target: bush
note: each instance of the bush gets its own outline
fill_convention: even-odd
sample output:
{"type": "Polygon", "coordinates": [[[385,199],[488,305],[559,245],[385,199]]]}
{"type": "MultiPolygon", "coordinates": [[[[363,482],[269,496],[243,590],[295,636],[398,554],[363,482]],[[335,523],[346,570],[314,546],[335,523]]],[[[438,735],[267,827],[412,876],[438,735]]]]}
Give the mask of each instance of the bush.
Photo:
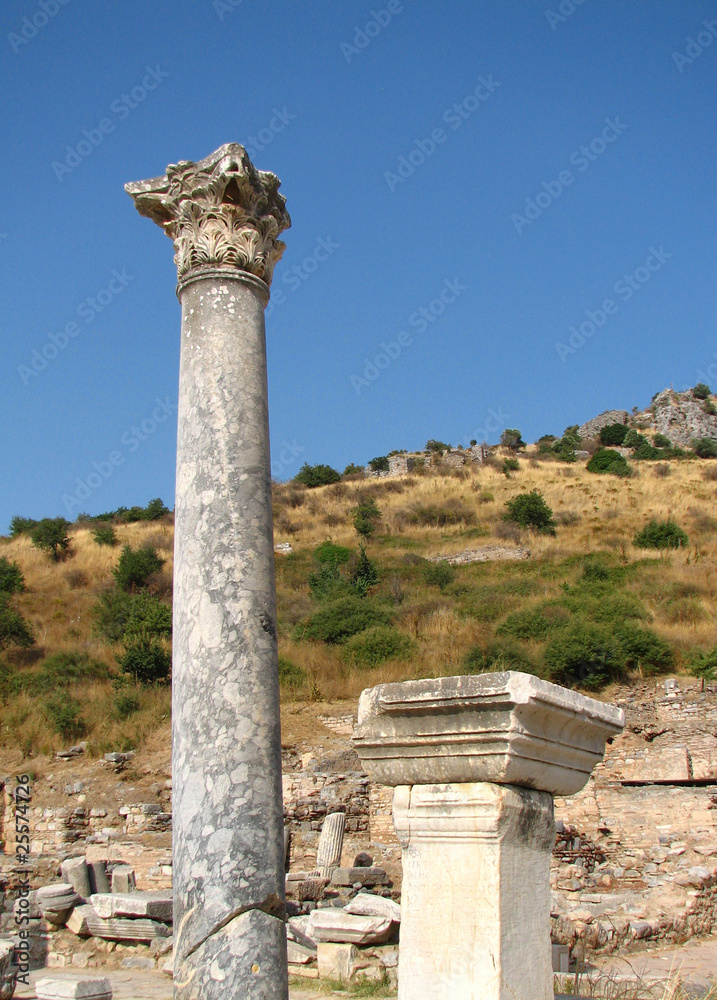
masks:
{"type": "Polygon", "coordinates": [[[372,497],[359,503],[356,507],[351,510],[354,528],[361,537],[367,538],[375,531],[381,519],[381,512],[372,497]]]}
{"type": "Polygon", "coordinates": [[[389,461],[387,456],[379,456],[370,460],[368,464],[372,471],[377,472],[389,472],[389,461]]]}
{"type": "Polygon", "coordinates": [[[96,528],[93,532],[93,538],[96,543],[101,546],[109,546],[114,547],[117,543],[117,538],[114,529],[111,525],[96,528]]]}
{"type": "Polygon", "coordinates": [[[426,452],[436,453],[442,455],[444,452],[452,450],[450,445],[434,439],[429,439],[426,443],[424,450],[426,452]]]}
{"type": "Polygon", "coordinates": [[[625,623],[618,627],[616,635],[624,656],[625,665],[630,668],[639,670],[642,676],[650,676],[670,669],[674,662],[674,655],[671,646],[652,630],[632,623],[625,623]]]}
{"type": "Polygon", "coordinates": [[[95,632],[111,643],[123,641],[132,636],[144,636],[169,637],[172,632],[172,609],[157,598],[145,591],[130,594],[122,589],[114,588],[105,592],[92,610],[95,632]]]}
{"type": "Polygon", "coordinates": [[[600,474],[612,474],[621,477],[630,475],[631,469],[625,458],[619,452],[609,449],[599,449],[588,462],[586,467],[589,472],[600,474]]]}
{"type": "Polygon", "coordinates": [[[307,678],[306,672],[300,667],[284,656],[280,655],[278,659],[279,682],[281,687],[293,692],[297,692],[306,686],[307,678]]]}
{"type": "Polygon", "coordinates": [[[22,517],[16,515],[11,518],[10,527],[10,534],[13,538],[30,532],[38,525],[39,521],[29,518],[22,517]]]}
{"type": "Polygon", "coordinates": [[[642,548],[663,549],[667,548],[676,549],[688,545],[688,537],[684,530],[671,520],[659,521],[653,519],[639,532],[634,536],[633,543],[636,547],[642,548]]]}
{"type": "Polygon", "coordinates": [[[606,446],[619,446],[623,444],[628,431],[627,426],[621,423],[615,423],[604,427],[600,430],[599,439],[601,445],[606,446]]]}
{"type": "Polygon", "coordinates": [[[624,447],[633,449],[638,447],[641,444],[648,440],[635,429],[633,427],[627,431],[623,443],[624,447]]]}
{"type": "Polygon", "coordinates": [[[503,520],[513,522],[525,528],[531,528],[540,532],[555,534],[555,523],[552,510],[539,491],[533,490],[528,493],[521,493],[505,502],[506,512],[503,516],[503,520]]]}
{"type": "Polygon", "coordinates": [[[714,680],[717,676],[717,646],[708,651],[695,651],[688,663],[687,668],[690,673],[705,680],[714,680]]]}
{"type": "Polygon", "coordinates": [[[695,454],[700,458],[713,458],[717,457],[717,440],[707,437],[693,440],[692,445],[695,454]]]}
{"type": "Polygon", "coordinates": [[[582,581],[593,582],[604,582],[610,580],[610,571],[603,563],[596,561],[589,561],[585,563],[581,577],[582,581]]]}
{"type": "Polygon", "coordinates": [[[35,638],[32,629],[20,612],[11,605],[8,594],[0,592],[0,650],[4,650],[10,646],[17,646],[21,648],[28,648],[34,644],[35,638]]]}
{"type": "Polygon", "coordinates": [[[156,498],[149,501],[144,511],[144,519],[149,520],[157,520],[168,514],[172,513],[164,504],[161,498],[156,498]]]}
{"type": "Polygon", "coordinates": [[[89,657],[86,653],[78,651],[65,651],[53,654],[43,660],[38,671],[32,674],[27,674],[22,678],[21,689],[33,694],[38,694],[63,688],[77,682],[93,680],[106,680],[109,676],[109,669],[106,663],[89,657]]]}
{"type": "Polygon", "coordinates": [[[425,567],[424,572],[424,579],[427,584],[431,586],[436,586],[442,591],[455,580],[456,571],[447,560],[439,560],[438,562],[432,563],[425,567]]]}
{"type": "Polygon", "coordinates": [[[503,462],[501,469],[508,479],[511,472],[518,471],[520,468],[520,462],[515,458],[506,458],[503,462]]]}
{"type": "Polygon", "coordinates": [[[660,433],[656,433],[653,438],[653,443],[655,447],[663,449],[672,447],[672,443],[670,439],[665,435],[660,433]]]}
{"type": "Polygon", "coordinates": [[[120,589],[128,591],[138,588],[144,587],[152,574],[159,571],[164,563],[154,548],[150,547],[133,550],[129,545],[125,545],[118,564],[112,572],[120,589]]]}
{"type": "Polygon", "coordinates": [[[371,587],[378,583],[379,578],[379,574],[375,564],[367,557],[363,544],[360,547],[360,554],[355,567],[351,576],[351,586],[355,593],[360,597],[365,597],[368,593],[371,587]]]}
{"type": "Polygon", "coordinates": [[[346,596],[330,602],[310,617],[306,626],[298,631],[299,637],[317,640],[332,644],[340,644],[345,642],[352,636],[368,628],[379,625],[389,625],[392,617],[389,612],[377,606],[369,600],[353,596],[346,596]]]}
{"type": "Polygon", "coordinates": [[[0,557],[0,592],[9,594],[22,592],[25,588],[24,579],[23,575],[17,563],[11,562],[6,557],[0,557]]]}
{"type": "Polygon", "coordinates": [[[517,639],[526,640],[540,640],[545,638],[558,626],[563,624],[556,615],[547,615],[542,607],[511,613],[502,624],[496,630],[496,635],[507,635],[517,639]]]}
{"type": "Polygon", "coordinates": [[[598,689],[620,674],[624,661],[624,657],[619,643],[609,628],[585,622],[577,622],[556,634],[545,650],[545,661],[553,679],[569,687],[577,684],[590,689],[598,689]]]}
{"type": "Polygon", "coordinates": [[[329,565],[336,566],[348,562],[351,556],[351,549],[343,546],[337,545],[328,540],[316,547],[313,554],[315,559],[322,565],[329,565]]]}
{"type": "Polygon", "coordinates": [[[694,398],[702,400],[709,398],[710,394],[710,390],[709,386],[703,383],[698,383],[692,390],[692,394],[694,398]]]}
{"type": "Polygon", "coordinates": [[[52,552],[54,560],[58,561],[68,552],[70,545],[70,541],[67,531],[70,525],[65,518],[59,517],[57,518],[46,518],[37,523],[31,532],[31,539],[34,546],[52,552]]]}
{"type": "Polygon", "coordinates": [[[450,525],[463,523],[467,526],[475,522],[475,512],[461,501],[457,499],[446,500],[443,505],[431,504],[416,504],[412,507],[409,517],[411,523],[423,526],[442,527],[450,525]]]}
{"type": "Polygon", "coordinates": [[[503,431],[500,440],[500,445],[513,451],[517,451],[526,447],[525,443],[522,438],[521,432],[515,428],[508,428],[503,431]]]}
{"type": "Polygon", "coordinates": [[[353,463],[349,463],[345,468],[343,473],[343,477],[355,476],[359,476],[363,477],[365,474],[365,470],[363,466],[360,466],[353,463]]]}
{"type": "Polygon", "coordinates": [[[76,739],[86,734],[87,728],[81,714],[81,705],[77,700],[64,694],[47,700],[44,707],[47,716],[53,727],[55,733],[66,740],[76,739]]]}
{"type": "Polygon", "coordinates": [[[160,641],[152,637],[140,637],[132,640],[127,646],[125,650],[118,658],[118,662],[123,672],[133,678],[136,682],[146,684],[163,683],[168,680],[171,670],[171,654],[160,641]]]}
{"type": "Polygon", "coordinates": [[[535,674],[540,672],[527,651],[518,643],[511,639],[498,643],[492,643],[485,647],[480,645],[473,646],[463,658],[463,669],[469,674],[476,674],[514,670],[535,674]]]}
{"type": "Polygon", "coordinates": [[[113,707],[116,718],[122,721],[139,711],[141,704],[138,694],[134,692],[124,691],[120,691],[115,695],[113,707]]]}
{"type": "Polygon", "coordinates": [[[374,667],[390,659],[404,659],[408,657],[412,645],[410,637],[406,634],[392,627],[379,625],[369,628],[350,638],[344,646],[344,655],[346,659],[357,664],[374,667]]]}
{"type": "Polygon", "coordinates": [[[309,488],[313,488],[338,482],[341,478],[340,474],[330,466],[323,464],[319,464],[311,466],[306,462],[300,470],[298,474],[294,477],[294,481],[303,484],[309,488]]]}

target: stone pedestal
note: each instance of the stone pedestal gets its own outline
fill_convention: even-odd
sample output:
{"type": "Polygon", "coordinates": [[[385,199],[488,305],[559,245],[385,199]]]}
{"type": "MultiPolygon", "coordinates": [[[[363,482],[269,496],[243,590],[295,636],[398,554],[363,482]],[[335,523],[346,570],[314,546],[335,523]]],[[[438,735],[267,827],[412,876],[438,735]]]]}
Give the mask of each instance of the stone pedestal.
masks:
{"type": "Polygon", "coordinates": [[[402,918],[399,957],[399,1000],[552,1000],[553,986],[550,935],[550,857],[554,841],[553,794],[572,794],[585,784],[607,741],[621,730],[625,720],[621,710],[527,675],[510,672],[382,685],[362,693],[354,742],[365,769],[374,780],[394,787],[394,821],[403,852],[402,918]]]}
{"type": "Polygon", "coordinates": [[[279,703],[264,312],[273,269],[285,246],[277,237],[290,223],[275,175],[256,171],[242,146],[231,144],[197,163],[183,162],[167,168],[167,176],[126,186],[140,212],[160,224],[174,241],[182,312],[175,527],[173,662],[174,996],[183,1000],[223,1000],[234,995],[259,1000],[286,1000],[287,986],[279,703]]]}

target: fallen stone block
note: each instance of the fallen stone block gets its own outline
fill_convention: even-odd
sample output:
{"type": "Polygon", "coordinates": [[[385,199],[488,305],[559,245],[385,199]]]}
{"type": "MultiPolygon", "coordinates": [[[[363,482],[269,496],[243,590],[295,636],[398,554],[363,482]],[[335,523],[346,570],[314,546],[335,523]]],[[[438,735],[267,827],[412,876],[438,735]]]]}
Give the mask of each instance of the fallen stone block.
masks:
{"type": "Polygon", "coordinates": [[[16,984],[16,978],[18,970],[17,966],[13,965],[14,953],[14,941],[10,940],[0,941],[0,1000],[10,1000],[14,996],[16,984]]]}
{"type": "Polygon", "coordinates": [[[349,982],[353,973],[356,960],[359,954],[358,950],[354,944],[320,942],[318,948],[318,972],[319,978],[342,982],[349,982]]]}
{"type": "Polygon", "coordinates": [[[344,907],[344,911],[355,915],[384,917],[399,924],[401,919],[401,906],[390,899],[364,892],[360,892],[344,907]]]}
{"type": "Polygon", "coordinates": [[[318,979],[320,975],[317,966],[313,964],[304,965],[296,963],[288,963],[288,974],[291,976],[312,979],[318,979]]]}
{"type": "Polygon", "coordinates": [[[62,875],[66,883],[70,884],[81,898],[84,901],[88,900],[92,892],[90,873],[85,857],[83,856],[68,859],[62,862],[61,867],[62,875]]]}
{"type": "Polygon", "coordinates": [[[294,964],[307,964],[316,961],[318,951],[314,948],[307,947],[288,938],[287,943],[287,954],[288,962],[294,964]]]}
{"type": "Polygon", "coordinates": [[[383,917],[355,915],[334,907],[314,910],[311,914],[309,925],[309,936],[318,942],[349,943],[362,945],[377,944],[387,941],[395,930],[396,924],[390,919],[383,917]]]}
{"type": "Polygon", "coordinates": [[[107,940],[122,941],[135,941],[148,943],[157,938],[165,938],[171,936],[171,930],[166,924],[146,918],[118,918],[104,919],[98,916],[92,905],[76,907],[68,920],[66,927],[78,936],[93,936],[107,940]]]}
{"type": "Polygon", "coordinates": [[[110,881],[107,872],[107,867],[105,861],[88,862],[89,873],[92,893],[109,893],[111,889],[110,881]]]}
{"type": "Polygon", "coordinates": [[[138,918],[143,917],[168,922],[172,922],[173,903],[172,892],[164,890],[126,893],[96,894],[91,895],[91,903],[98,916],[104,919],[109,919],[116,917],[138,918]]]}
{"type": "Polygon", "coordinates": [[[113,869],[111,876],[111,890],[113,893],[124,894],[136,891],[136,878],[134,869],[127,865],[120,865],[113,869]]]}
{"type": "Polygon", "coordinates": [[[334,870],[331,881],[334,885],[343,886],[351,886],[359,883],[365,886],[386,885],[389,881],[388,876],[384,869],[377,867],[354,867],[350,868],[338,868],[334,870]]]}
{"type": "Polygon", "coordinates": [[[110,981],[106,978],[64,979],[54,979],[49,977],[38,980],[35,986],[37,1000],[81,1000],[112,1000],[113,993],[110,981]]]}

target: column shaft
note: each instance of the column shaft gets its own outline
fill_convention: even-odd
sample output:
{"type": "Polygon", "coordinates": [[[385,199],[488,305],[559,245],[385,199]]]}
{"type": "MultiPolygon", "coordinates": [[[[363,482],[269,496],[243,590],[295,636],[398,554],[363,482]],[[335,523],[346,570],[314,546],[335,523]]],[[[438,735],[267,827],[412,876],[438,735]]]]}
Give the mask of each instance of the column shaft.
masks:
{"type": "Polygon", "coordinates": [[[317,854],[317,869],[322,878],[330,878],[333,872],[340,865],[346,824],[346,813],[333,813],[326,816],[322,827],[317,854]]]}
{"type": "Polygon", "coordinates": [[[288,996],[284,915],[284,853],[278,680],[264,314],[268,291],[264,281],[241,271],[219,270],[186,280],[180,287],[182,319],[178,429],[174,588],[173,703],[175,997],[182,1000],[227,1000],[236,996],[256,1000],[284,1000],[288,996]]]}

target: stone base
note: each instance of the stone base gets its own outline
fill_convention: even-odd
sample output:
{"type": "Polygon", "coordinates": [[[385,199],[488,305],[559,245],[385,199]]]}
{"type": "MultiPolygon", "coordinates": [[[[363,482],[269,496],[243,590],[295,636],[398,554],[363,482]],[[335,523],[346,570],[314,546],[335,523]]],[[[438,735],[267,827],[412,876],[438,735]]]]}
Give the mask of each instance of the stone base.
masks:
{"type": "Polygon", "coordinates": [[[399,1000],[554,1000],[550,934],[550,859],[554,836],[553,804],[550,793],[483,782],[479,783],[397,786],[394,798],[394,821],[403,850],[402,922],[399,961],[399,1000]]]}

